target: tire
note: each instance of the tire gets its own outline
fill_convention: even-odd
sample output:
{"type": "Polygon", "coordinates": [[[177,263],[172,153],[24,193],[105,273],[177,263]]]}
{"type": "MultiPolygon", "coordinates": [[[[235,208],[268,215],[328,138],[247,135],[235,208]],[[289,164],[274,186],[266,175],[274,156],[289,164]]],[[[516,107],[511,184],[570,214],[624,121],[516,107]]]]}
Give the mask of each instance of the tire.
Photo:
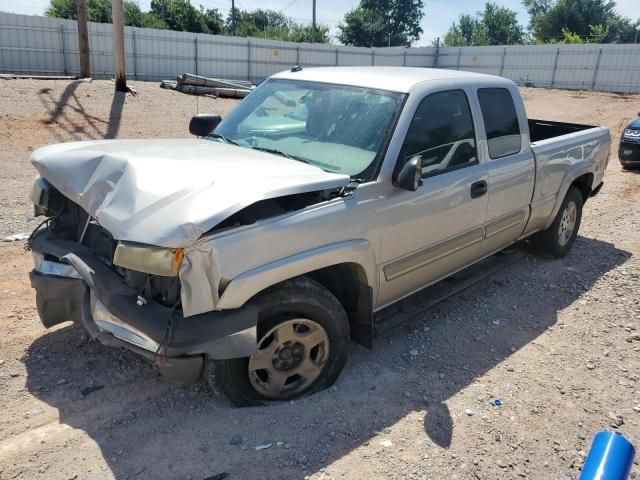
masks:
{"type": "Polygon", "coordinates": [[[205,378],[215,391],[222,391],[235,406],[254,406],[276,401],[289,400],[312,394],[331,386],[337,379],[346,362],[350,348],[348,318],[342,305],[330,292],[317,282],[305,277],[299,277],[285,282],[266,291],[257,298],[258,314],[257,336],[259,349],[252,357],[208,362],[205,378]],[[282,377],[286,377],[286,383],[282,384],[282,377]]]}
{"type": "Polygon", "coordinates": [[[550,258],[561,258],[567,255],[571,249],[577,235],[581,221],[583,205],[583,199],[581,191],[575,187],[571,187],[565,197],[554,221],[549,228],[532,236],[532,244],[534,248],[538,253],[550,258]]]}

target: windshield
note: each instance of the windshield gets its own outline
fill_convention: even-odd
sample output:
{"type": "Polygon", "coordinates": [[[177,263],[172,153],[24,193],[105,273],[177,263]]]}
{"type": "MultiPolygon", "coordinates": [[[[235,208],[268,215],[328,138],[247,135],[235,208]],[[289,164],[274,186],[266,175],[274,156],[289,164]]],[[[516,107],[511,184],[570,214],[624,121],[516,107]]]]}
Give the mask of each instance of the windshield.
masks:
{"type": "Polygon", "coordinates": [[[403,99],[403,94],[364,88],[291,80],[269,80],[260,86],[240,103],[238,107],[216,128],[210,139],[214,141],[225,141],[245,147],[268,151],[309,163],[330,172],[345,174],[355,178],[369,178],[373,176],[403,99]]]}

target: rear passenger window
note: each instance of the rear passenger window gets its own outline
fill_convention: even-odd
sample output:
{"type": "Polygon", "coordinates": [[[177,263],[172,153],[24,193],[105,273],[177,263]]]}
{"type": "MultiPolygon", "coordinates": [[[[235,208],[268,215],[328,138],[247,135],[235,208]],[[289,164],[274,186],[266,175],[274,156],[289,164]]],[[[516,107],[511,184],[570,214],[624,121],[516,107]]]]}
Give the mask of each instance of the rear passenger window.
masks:
{"type": "Polygon", "coordinates": [[[489,156],[494,159],[517,153],[521,150],[521,140],[517,114],[511,94],[506,88],[485,88],[478,90],[478,97],[483,117],[488,143],[489,156]]]}
{"type": "Polygon", "coordinates": [[[421,157],[422,173],[423,177],[470,165],[477,163],[475,136],[472,118],[466,94],[461,90],[451,90],[433,94],[424,98],[419,105],[413,118],[403,145],[403,150],[406,160],[418,155],[421,157]]]}

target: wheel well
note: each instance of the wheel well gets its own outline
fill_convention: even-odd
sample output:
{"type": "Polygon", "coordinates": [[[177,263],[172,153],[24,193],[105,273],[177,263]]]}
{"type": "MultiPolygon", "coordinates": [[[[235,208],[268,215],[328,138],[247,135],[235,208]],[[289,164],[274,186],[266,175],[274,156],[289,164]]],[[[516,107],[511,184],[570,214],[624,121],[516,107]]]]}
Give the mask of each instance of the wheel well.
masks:
{"type": "Polygon", "coordinates": [[[343,306],[349,319],[351,339],[368,348],[372,348],[373,336],[373,289],[368,285],[365,273],[362,267],[355,263],[343,263],[323,268],[304,274],[322,285],[334,295],[343,306]]]}
{"type": "Polygon", "coordinates": [[[578,188],[582,194],[583,202],[587,201],[591,194],[594,175],[591,173],[587,173],[577,178],[572,182],[572,186],[574,186],[578,188]]]}

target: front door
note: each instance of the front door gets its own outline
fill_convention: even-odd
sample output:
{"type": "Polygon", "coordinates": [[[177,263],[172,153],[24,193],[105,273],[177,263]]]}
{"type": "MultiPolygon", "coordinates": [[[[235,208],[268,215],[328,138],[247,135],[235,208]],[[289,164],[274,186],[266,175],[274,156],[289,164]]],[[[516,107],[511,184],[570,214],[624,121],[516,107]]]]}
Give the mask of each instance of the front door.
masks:
{"type": "Polygon", "coordinates": [[[479,254],[487,205],[487,176],[484,164],[479,162],[474,124],[466,90],[455,89],[427,95],[418,105],[404,141],[399,160],[400,164],[417,155],[421,157],[422,173],[422,184],[415,193],[398,189],[390,200],[388,208],[378,212],[385,220],[381,233],[380,293],[377,304],[383,306],[425,286],[473,262],[479,254]]]}

